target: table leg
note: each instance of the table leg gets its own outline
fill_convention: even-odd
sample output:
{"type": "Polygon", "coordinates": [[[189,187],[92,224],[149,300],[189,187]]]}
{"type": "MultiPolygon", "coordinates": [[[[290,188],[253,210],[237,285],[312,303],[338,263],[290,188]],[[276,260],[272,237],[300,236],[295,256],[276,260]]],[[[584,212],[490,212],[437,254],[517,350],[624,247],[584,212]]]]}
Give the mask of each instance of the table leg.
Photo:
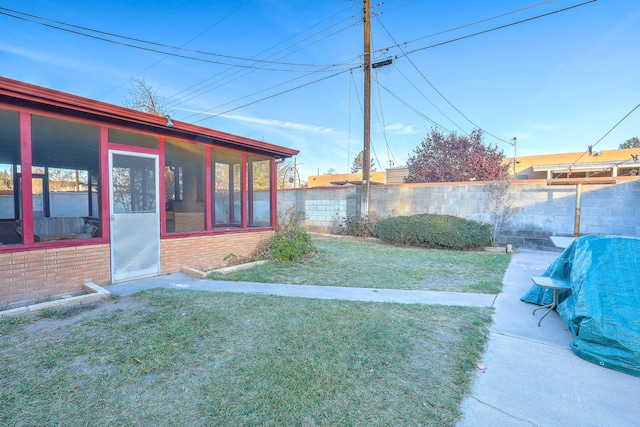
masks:
{"type": "Polygon", "coordinates": [[[553,294],[553,299],[552,303],[538,308],[534,309],[532,314],[535,316],[535,312],[541,309],[548,308],[548,311],[544,314],[540,320],[539,319],[538,325],[540,328],[542,320],[552,311],[558,306],[559,293],[557,289],[554,289],[553,294]]]}

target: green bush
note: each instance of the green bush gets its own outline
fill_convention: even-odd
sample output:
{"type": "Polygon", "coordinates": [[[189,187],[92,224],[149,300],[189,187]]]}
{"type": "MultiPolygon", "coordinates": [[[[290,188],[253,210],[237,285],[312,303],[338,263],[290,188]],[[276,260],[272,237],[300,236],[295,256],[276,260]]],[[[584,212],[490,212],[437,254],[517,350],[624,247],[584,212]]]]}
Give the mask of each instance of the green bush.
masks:
{"type": "Polygon", "coordinates": [[[279,222],[278,228],[274,234],[268,239],[260,242],[250,258],[254,260],[287,261],[297,261],[309,254],[316,252],[316,249],[311,240],[310,236],[304,229],[301,224],[305,217],[304,212],[288,209],[279,222]]]}
{"type": "Polygon", "coordinates": [[[378,223],[377,232],[377,237],[388,243],[417,246],[445,248],[463,250],[476,248],[490,244],[490,225],[449,215],[419,214],[420,215],[393,217],[382,220],[378,223]]]}
{"type": "Polygon", "coordinates": [[[298,230],[286,232],[278,231],[268,239],[261,242],[258,246],[255,253],[258,258],[273,261],[298,261],[308,254],[315,252],[316,248],[311,241],[309,234],[303,228],[298,230]]]}
{"type": "Polygon", "coordinates": [[[336,234],[353,236],[358,237],[375,237],[377,233],[377,225],[379,221],[379,217],[375,216],[368,216],[362,217],[350,215],[342,218],[338,221],[336,234]]]}

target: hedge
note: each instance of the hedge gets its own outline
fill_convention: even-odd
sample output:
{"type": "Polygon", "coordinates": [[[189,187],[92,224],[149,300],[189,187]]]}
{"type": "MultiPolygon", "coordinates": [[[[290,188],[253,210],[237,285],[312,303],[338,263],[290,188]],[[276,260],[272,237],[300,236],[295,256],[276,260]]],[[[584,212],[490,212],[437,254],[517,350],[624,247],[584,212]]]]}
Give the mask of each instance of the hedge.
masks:
{"type": "Polygon", "coordinates": [[[478,248],[490,244],[490,225],[449,215],[423,214],[418,215],[393,217],[382,220],[378,223],[377,232],[377,237],[386,242],[392,244],[431,247],[464,250],[478,248]]]}

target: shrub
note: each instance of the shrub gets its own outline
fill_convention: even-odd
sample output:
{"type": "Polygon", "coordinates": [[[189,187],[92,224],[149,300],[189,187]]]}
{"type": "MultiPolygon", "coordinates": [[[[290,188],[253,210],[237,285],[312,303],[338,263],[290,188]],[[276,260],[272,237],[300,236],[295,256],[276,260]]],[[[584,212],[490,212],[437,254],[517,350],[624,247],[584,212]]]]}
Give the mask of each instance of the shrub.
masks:
{"type": "Polygon", "coordinates": [[[340,219],[337,225],[337,234],[359,237],[375,237],[377,234],[377,226],[380,219],[376,216],[367,216],[363,217],[353,216],[348,216],[340,219]]]}
{"type": "Polygon", "coordinates": [[[486,245],[490,242],[490,225],[449,215],[419,214],[420,215],[393,217],[382,220],[378,223],[377,232],[377,237],[388,243],[464,250],[476,248],[486,245]]]}
{"type": "Polygon", "coordinates": [[[305,213],[294,209],[288,209],[281,218],[279,225],[275,233],[268,239],[260,242],[252,254],[251,259],[256,260],[285,261],[297,261],[309,254],[313,253],[317,250],[311,241],[311,237],[304,229],[301,224],[305,217],[305,213]]]}

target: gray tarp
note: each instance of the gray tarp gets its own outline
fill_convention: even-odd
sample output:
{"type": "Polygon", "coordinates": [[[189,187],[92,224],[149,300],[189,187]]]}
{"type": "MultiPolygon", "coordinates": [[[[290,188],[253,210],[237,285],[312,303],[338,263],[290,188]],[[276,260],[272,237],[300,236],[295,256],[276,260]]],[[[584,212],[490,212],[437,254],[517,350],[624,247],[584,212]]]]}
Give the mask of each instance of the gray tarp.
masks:
{"type": "MultiPolygon", "coordinates": [[[[561,278],[571,282],[572,292],[560,292],[560,303],[557,310],[563,320],[576,339],[571,344],[572,350],[580,357],[605,367],[640,376],[640,238],[613,236],[587,236],[576,239],[548,268],[542,276],[561,278]]],[[[541,305],[551,303],[553,291],[543,289],[535,285],[520,299],[527,302],[541,305]]]]}

